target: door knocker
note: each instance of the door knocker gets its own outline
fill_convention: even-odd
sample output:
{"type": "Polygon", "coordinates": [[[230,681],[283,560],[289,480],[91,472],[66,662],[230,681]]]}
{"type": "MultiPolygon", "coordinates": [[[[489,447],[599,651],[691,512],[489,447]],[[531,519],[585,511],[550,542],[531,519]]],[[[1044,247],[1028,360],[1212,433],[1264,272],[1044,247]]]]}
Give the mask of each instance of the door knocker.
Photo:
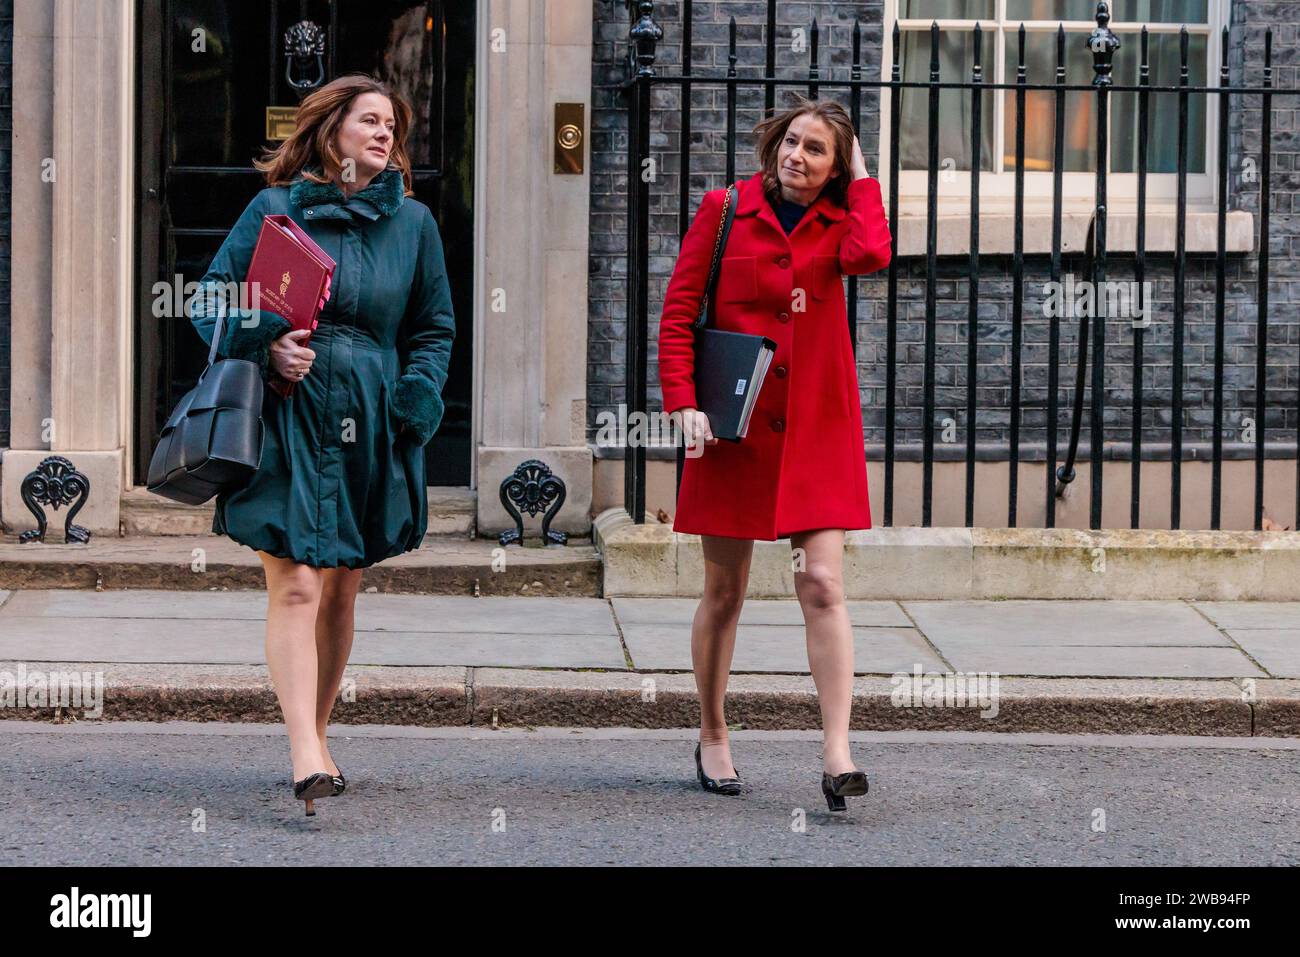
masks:
{"type": "Polygon", "coordinates": [[[300,91],[311,90],[321,85],[325,78],[323,59],[325,51],[325,30],[310,20],[304,20],[292,25],[284,34],[284,51],[286,59],[285,79],[291,88],[300,91]],[[314,56],[316,63],[316,79],[294,79],[295,63],[302,60],[308,63],[314,56]]]}

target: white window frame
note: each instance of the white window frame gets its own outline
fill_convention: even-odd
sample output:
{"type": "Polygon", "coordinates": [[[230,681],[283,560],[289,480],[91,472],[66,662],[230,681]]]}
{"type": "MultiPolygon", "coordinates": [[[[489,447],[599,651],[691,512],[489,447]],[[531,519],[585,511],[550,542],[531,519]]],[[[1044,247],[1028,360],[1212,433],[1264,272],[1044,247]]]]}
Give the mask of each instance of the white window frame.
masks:
{"type": "MultiPolygon", "coordinates": [[[[978,21],[982,32],[994,32],[994,64],[1005,63],[1007,44],[1016,44],[1020,22],[1005,23],[1006,0],[995,0],[995,21],[897,19],[898,0],[884,0],[881,74],[884,81],[890,80],[893,63],[892,33],[896,20],[901,28],[927,28],[935,21],[940,30],[972,27],[978,21]]],[[[1217,209],[1218,137],[1218,97],[1206,96],[1205,173],[1187,173],[1187,201],[1189,209],[1217,209]]],[[[982,122],[994,124],[994,171],[980,172],[980,213],[1011,212],[1014,204],[1014,169],[996,172],[1004,154],[1006,130],[995,107],[993,116],[985,115],[982,122]]],[[[1207,0],[1207,25],[1187,24],[1189,35],[1207,35],[1206,77],[1189,76],[1190,86],[1217,86],[1221,51],[1221,28],[1229,22],[1231,0],[1207,0]]],[[[927,202],[927,170],[899,170],[899,213],[911,216],[925,213],[927,202]]],[[[1067,211],[1090,209],[1095,201],[1095,173],[1065,171],[1062,176],[1062,206],[1067,211]]],[[[970,171],[958,170],[945,180],[941,170],[937,189],[939,209],[952,212],[970,210],[970,171]]],[[[1024,171],[1024,204],[1027,211],[1050,210],[1053,199],[1053,171],[1024,171]]],[[[891,103],[889,87],[881,88],[878,175],[885,197],[889,196],[891,103]]],[[[1147,209],[1152,212],[1177,207],[1177,173],[1147,173],[1147,209]]],[[[1115,210],[1136,210],[1138,174],[1109,172],[1107,177],[1108,205],[1115,210]]],[[[1113,0],[1110,27],[1115,33],[1140,30],[1144,23],[1117,19],[1130,0],[1113,0]]],[[[1148,34],[1179,33],[1181,23],[1146,23],[1148,34]]],[[[1026,31],[1056,32],[1058,21],[1024,21],[1026,31]]],[[[1068,42],[1080,42],[1070,29],[1095,29],[1094,21],[1065,21],[1068,42]]],[[[1014,74],[999,81],[987,63],[983,74],[988,82],[1014,82],[1014,74]]],[[[993,91],[1009,95],[1008,109],[1014,110],[1014,91],[993,91]]],[[[1091,74],[1085,79],[1067,76],[1067,83],[1091,82],[1091,74]]],[[[1121,37],[1127,46],[1137,39],[1129,35],[1121,37]]]]}

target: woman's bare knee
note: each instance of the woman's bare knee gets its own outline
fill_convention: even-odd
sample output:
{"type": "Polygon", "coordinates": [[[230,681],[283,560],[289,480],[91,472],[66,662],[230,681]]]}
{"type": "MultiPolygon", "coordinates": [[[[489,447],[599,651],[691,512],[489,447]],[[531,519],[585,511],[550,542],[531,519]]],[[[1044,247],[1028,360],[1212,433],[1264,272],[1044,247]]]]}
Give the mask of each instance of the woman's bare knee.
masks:
{"type": "Polygon", "coordinates": [[[832,569],[822,564],[812,564],[805,570],[794,575],[796,593],[801,606],[808,610],[823,611],[843,603],[844,597],[841,576],[832,569]]]}
{"type": "Polygon", "coordinates": [[[705,563],[705,577],[703,593],[703,601],[713,614],[726,617],[738,616],[744,601],[747,584],[753,544],[752,540],[736,539],[705,535],[702,540],[705,563]]]}
{"type": "Polygon", "coordinates": [[[322,575],[320,606],[322,611],[334,615],[353,611],[361,577],[361,571],[342,568],[326,570],[322,575]]]}
{"type": "Polygon", "coordinates": [[[714,615],[722,617],[737,617],[742,609],[746,590],[745,582],[736,580],[706,583],[703,599],[708,608],[714,615]]]}
{"type": "Polygon", "coordinates": [[[320,571],[315,568],[272,556],[263,556],[267,579],[268,594],[270,601],[282,606],[298,606],[319,604],[322,587],[320,571]]]}

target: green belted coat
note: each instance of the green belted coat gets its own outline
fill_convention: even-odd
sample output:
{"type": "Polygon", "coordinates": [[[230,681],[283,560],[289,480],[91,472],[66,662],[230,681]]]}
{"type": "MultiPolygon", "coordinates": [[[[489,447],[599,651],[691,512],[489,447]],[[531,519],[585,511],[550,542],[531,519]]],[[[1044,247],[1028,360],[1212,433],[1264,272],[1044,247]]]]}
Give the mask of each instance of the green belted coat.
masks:
{"type": "MultiPolygon", "coordinates": [[[[429,207],[405,195],[401,171],[390,167],[349,198],[334,184],[319,184],[298,175],[290,186],[264,188],[248,205],[217,252],[187,313],[204,341],[210,344],[220,304],[211,289],[244,281],[265,214],[289,214],[337,263],[329,298],[308,346],[316,353],[311,369],[287,400],[267,386],[263,406],[265,437],[259,468],[247,487],[218,496],[212,530],[250,547],[314,567],[364,567],[419,547],[428,526],[424,448],[443,418],[442,397],[454,333],[454,321],[440,233],[429,207]]],[[[290,329],[287,320],[274,312],[251,308],[228,308],[220,354],[257,361],[270,378],[270,344],[290,329]]]]}

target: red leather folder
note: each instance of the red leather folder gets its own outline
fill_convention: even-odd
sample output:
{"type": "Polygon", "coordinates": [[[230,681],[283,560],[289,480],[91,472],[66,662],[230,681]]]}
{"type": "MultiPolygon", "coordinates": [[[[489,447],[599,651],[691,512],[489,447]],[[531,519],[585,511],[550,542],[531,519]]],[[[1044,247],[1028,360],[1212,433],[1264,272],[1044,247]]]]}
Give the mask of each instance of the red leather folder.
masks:
{"type": "MultiPolygon", "coordinates": [[[[278,214],[265,215],[246,279],[247,284],[258,283],[258,307],[277,313],[290,322],[292,329],[314,330],[317,326],[320,312],[329,296],[329,288],[336,264],[290,216],[278,214]]],[[[286,398],[292,394],[295,383],[273,374],[270,385],[286,398]]],[[[306,346],[309,337],[299,342],[306,346]]]]}

